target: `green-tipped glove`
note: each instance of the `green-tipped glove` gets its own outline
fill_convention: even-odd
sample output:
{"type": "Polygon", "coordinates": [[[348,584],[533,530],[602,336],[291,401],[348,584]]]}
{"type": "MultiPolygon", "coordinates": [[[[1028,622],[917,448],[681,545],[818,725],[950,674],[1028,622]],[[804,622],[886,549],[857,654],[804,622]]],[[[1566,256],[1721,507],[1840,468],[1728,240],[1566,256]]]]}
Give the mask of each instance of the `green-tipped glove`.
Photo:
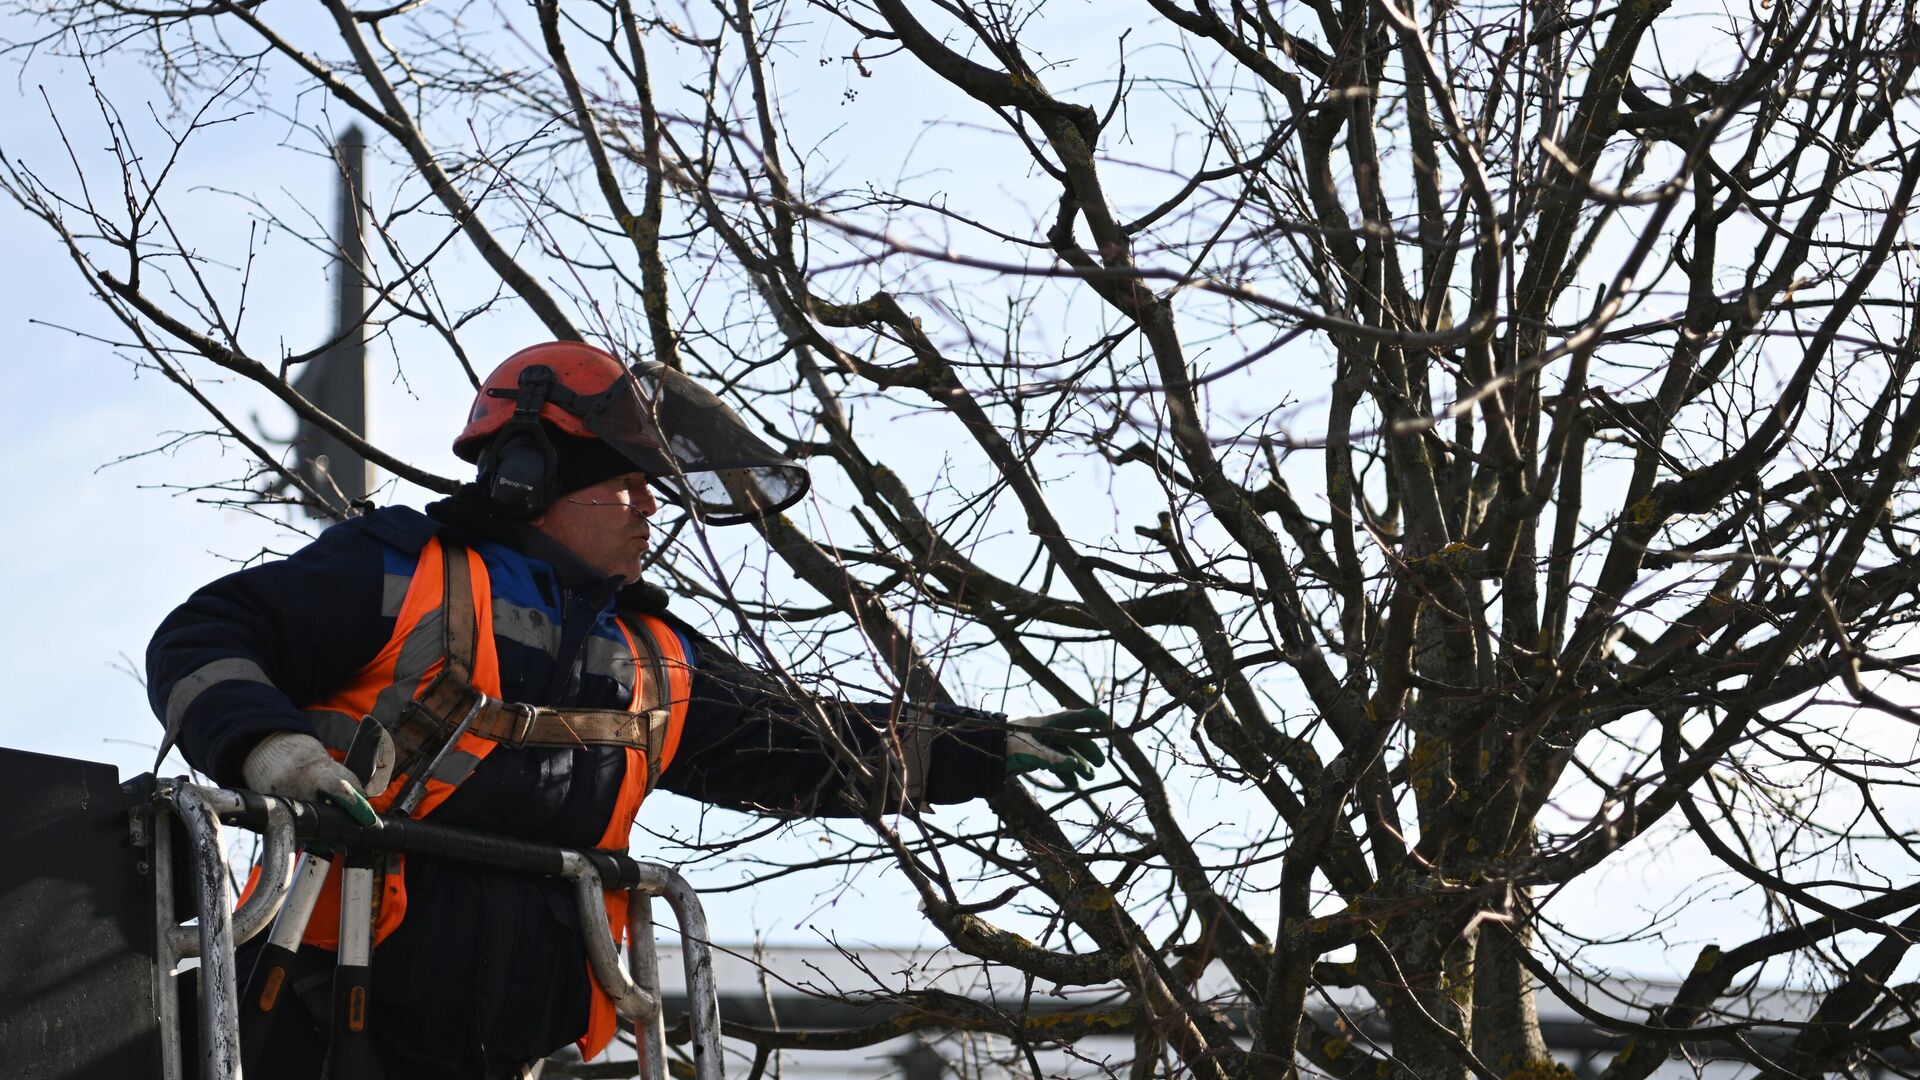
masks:
{"type": "Polygon", "coordinates": [[[1096,739],[1084,732],[1104,730],[1111,726],[1109,715],[1097,708],[1079,708],[1036,716],[1011,719],[1009,723],[1016,729],[1007,734],[1006,767],[1009,777],[1039,770],[1051,771],[1064,783],[1073,784],[1081,779],[1092,780],[1096,767],[1105,764],[1106,758],[1096,739]]]}
{"type": "MultiPolygon", "coordinates": [[[[278,731],[263,738],[242,763],[242,775],[248,787],[259,793],[310,802],[324,799],[343,809],[357,824],[374,827],[379,820],[352,772],[331,758],[318,740],[306,734],[278,731]]],[[[377,793],[384,790],[391,772],[393,755],[389,742],[382,762],[377,756],[372,776],[365,789],[377,793]]]]}

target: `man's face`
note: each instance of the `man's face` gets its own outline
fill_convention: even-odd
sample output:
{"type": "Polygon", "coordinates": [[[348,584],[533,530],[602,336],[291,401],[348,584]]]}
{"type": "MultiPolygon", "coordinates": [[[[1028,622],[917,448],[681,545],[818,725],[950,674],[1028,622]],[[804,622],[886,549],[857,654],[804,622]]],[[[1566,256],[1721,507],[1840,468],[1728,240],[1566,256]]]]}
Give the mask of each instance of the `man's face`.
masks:
{"type": "Polygon", "coordinates": [[[590,568],[610,576],[618,576],[630,582],[639,578],[641,562],[651,541],[648,520],[660,507],[641,472],[633,472],[563,495],[530,524],[540,532],[568,549],[590,568]]]}

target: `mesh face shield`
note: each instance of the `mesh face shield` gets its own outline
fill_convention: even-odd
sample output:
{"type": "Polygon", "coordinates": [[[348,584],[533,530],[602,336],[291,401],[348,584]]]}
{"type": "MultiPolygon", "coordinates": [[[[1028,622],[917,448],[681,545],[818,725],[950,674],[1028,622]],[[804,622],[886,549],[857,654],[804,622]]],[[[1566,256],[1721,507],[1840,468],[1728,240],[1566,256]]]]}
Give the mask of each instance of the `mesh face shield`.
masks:
{"type": "Polygon", "coordinates": [[[798,501],[810,487],[807,471],[754,434],[730,407],[690,378],[656,361],[635,364],[626,378],[618,379],[601,394],[558,403],[578,415],[586,428],[646,472],[663,497],[689,511],[705,524],[718,526],[745,523],[779,513],[798,501]]]}

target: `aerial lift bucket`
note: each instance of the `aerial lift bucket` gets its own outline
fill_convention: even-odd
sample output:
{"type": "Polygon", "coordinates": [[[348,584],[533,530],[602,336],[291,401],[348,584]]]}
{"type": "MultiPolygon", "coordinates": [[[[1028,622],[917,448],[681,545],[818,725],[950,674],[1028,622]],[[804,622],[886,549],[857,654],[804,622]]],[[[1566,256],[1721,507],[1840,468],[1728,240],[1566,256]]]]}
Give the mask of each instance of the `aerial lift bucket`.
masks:
{"type": "Polygon", "coordinates": [[[314,843],[338,853],[407,853],[568,880],[577,896],[591,970],[636,1033],[637,1077],[664,1080],[666,1055],[651,900],[665,899],[681,929],[695,1080],[723,1080],[718,1009],[705,916],[694,891],[675,871],[617,853],[568,849],[396,817],[367,829],[336,809],[145,776],[120,784],[112,767],[0,749],[0,909],[0,1058],[9,1077],[27,1080],[230,1080],[240,1076],[239,991],[233,948],[265,930],[286,902],[298,847],[314,843]],[[223,823],[262,833],[259,882],[236,911],[220,831],[223,823]],[[626,966],[608,924],[603,894],[613,888],[629,892],[626,966]],[[191,981],[175,974],[189,958],[199,958],[191,981]],[[198,987],[184,1003],[183,981],[198,987]]]}

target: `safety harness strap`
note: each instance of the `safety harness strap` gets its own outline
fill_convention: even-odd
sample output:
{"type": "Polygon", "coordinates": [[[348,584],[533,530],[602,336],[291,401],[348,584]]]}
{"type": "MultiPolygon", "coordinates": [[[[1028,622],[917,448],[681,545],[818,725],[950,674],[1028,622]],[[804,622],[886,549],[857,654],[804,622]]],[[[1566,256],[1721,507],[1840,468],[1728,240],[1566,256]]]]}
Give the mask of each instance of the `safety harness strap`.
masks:
{"type": "Polygon", "coordinates": [[[444,583],[442,605],[442,624],[445,635],[445,670],[464,683],[471,683],[477,646],[478,623],[466,548],[441,537],[444,571],[444,583]]]}
{"type": "Polygon", "coordinates": [[[663,648],[652,632],[646,626],[634,627],[622,622],[627,637],[647,654],[653,685],[653,706],[637,714],[647,716],[646,741],[643,747],[647,771],[646,792],[654,791],[661,774],[674,697],[667,661],[663,648]]]}
{"type": "Polygon", "coordinates": [[[649,757],[649,790],[657,776],[653,774],[652,760],[664,743],[670,710],[662,706],[637,712],[609,709],[567,709],[539,708],[490,700],[482,705],[468,730],[510,748],[529,747],[580,748],[597,745],[629,747],[644,750],[649,757]]]}

